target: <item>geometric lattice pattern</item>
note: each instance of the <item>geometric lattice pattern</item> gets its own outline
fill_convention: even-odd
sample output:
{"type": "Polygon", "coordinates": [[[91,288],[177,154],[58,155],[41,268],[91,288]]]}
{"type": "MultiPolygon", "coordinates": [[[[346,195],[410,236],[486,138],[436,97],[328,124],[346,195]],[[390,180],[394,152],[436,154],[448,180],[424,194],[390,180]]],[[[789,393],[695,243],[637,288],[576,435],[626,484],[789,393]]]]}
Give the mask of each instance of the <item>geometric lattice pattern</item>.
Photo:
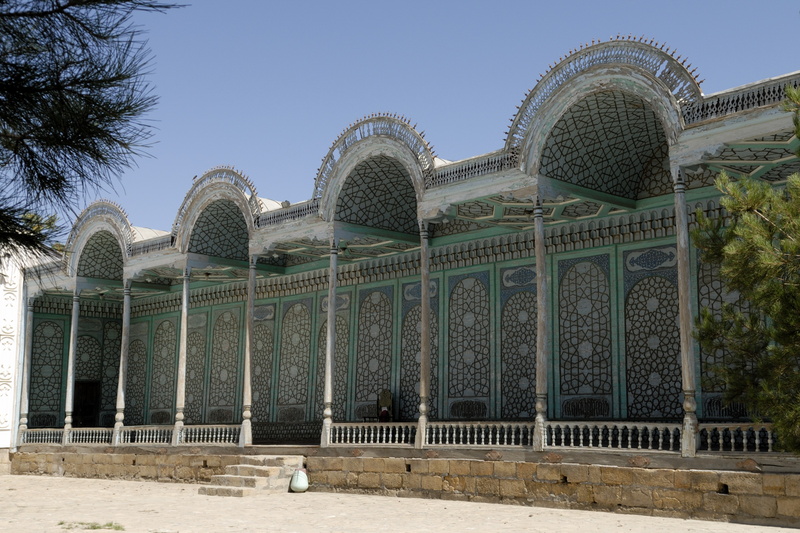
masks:
{"type": "Polygon", "coordinates": [[[198,218],[192,230],[188,251],[194,253],[223,258],[246,261],[249,253],[248,234],[247,224],[241,211],[235,203],[229,200],[217,200],[206,207],[198,218]]]}
{"type": "Polygon", "coordinates": [[[565,207],[561,213],[563,217],[572,218],[577,218],[595,215],[599,212],[602,207],[602,205],[595,202],[587,201],[576,204],[572,204],[565,207]]]}
{"type": "Polygon", "coordinates": [[[608,266],[608,256],[598,256],[591,258],[559,262],[559,268],[562,273],[559,288],[559,342],[561,395],[589,395],[610,394],[612,390],[611,361],[612,351],[610,290],[607,272],[608,266]]]}
{"type": "Polygon", "coordinates": [[[198,424],[203,422],[204,406],[204,396],[207,362],[207,313],[193,314],[189,315],[188,321],[189,325],[187,337],[186,376],[186,381],[184,415],[184,421],[188,424],[198,424]]]}
{"type": "Polygon", "coordinates": [[[119,365],[121,341],[121,322],[109,320],[104,322],[103,329],[103,364],[101,382],[101,408],[100,417],[102,426],[113,425],[116,408],[116,398],[119,375],[119,365]]]}
{"type": "Polygon", "coordinates": [[[681,417],[682,409],[679,397],[681,390],[680,345],[678,322],[678,290],[672,282],[662,276],[654,275],[643,278],[631,288],[627,295],[625,309],[625,334],[627,360],[628,417],[635,419],[675,419],[681,417]]]}
{"type": "Polygon", "coordinates": [[[29,422],[32,427],[58,427],[61,423],[61,391],[64,345],[64,332],[63,323],[48,320],[39,322],[34,328],[29,395],[29,422]]]}
{"type": "Polygon", "coordinates": [[[127,425],[139,425],[144,424],[145,418],[144,414],[145,406],[146,383],[147,371],[147,347],[145,342],[140,339],[133,339],[129,347],[125,405],[125,418],[124,423],[127,425]]]}
{"type": "MultiPolygon", "coordinates": [[[[418,417],[420,400],[420,370],[422,321],[421,320],[421,305],[416,305],[408,311],[403,321],[401,336],[402,341],[401,354],[400,411],[401,420],[413,420],[418,417]]],[[[437,401],[438,393],[438,350],[439,322],[434,301],[431,305],[430,332],[431,343],[430,350],[430,386],[427,403],[429,420],[437,419],[438,414],[437,401]]]]}
{"type": "Polygon", "coordinates": [[[637,199],[644,179],[650,181],[654,175],[663,180],[663,160],[659,160],[665,153],[666,140],[662,126],[657,116],[641,97],[618,91],[603,91],[590,94],[575,104],[560,118],[551,131],[542,152],[541,161],[541,173],[547,177],[623,198],[637,199]]]}
{"type": "Polygon", "coordinates": [[[302,421],[305,417],[306,404],[308,397],[308,383],[310,368],[309,364],[311,337],[311,318],[308,304],[304,302],[294,304],[286,311],[282,322],[278,395],[279,421],[302,421]]]}
{"type": "Polygon", "coordinates": [[[532,418],[535,414],[536,360],[537,326],[537,304],[536,293],[531,290],[523,290],[515,293],[509,297],[502,309],[501,320],[501,419],[532,418]]]}
{"type": "Polygon", "coordinates": [[[77,276],[89,277],[112,280],[121,280],[123,276],[123,258],[119,243],[115,237],[108,231],[97,231],[88,241],[82,251],[77,269],[77,276]]]}
{"type": "Polygon", "coordinates": [[[335,219],[340,221],[359,225],[411,234],[418,233],[416,206],[416,195],[410,177],[403,167],[393,159],[385,156],[379,156],[359,163],[349,175],[338,198],[335,219]]]}
{"type": "Polygon", "coordinates": [[[254,326],[254,343],[251,356],[252,357],[251,366],[252,399],[253,403],[251,413],[253,422],[269,422],[270,410],[270,395],[271,388],[274,335],[273,337],[274,320],[257,321],[254,326]]]}
{"type": "MultiPolygon", "coordinates": [[[[335,339],[333,383],[333,401],[332,405],[333,417],[334,421],[344,421],[346,416],[347,380],[349,345],[349,328],[347,320],[343,317],[337,315],[335,322],[336,335],[335,339]]],[[[316,395],[316,412],[312,414],[314,419],[322,419],[324,408],[324,391],[326,348],[327,344],[327,320],[324,320],[320,328],[318,339],[317,378],[316,395]]]]}
{"type": "Polygon", "coordinates": [[[210,382],[208,399],[209,421],[215,423],[231,423],[238,417],[234,415],[234,407],[236,403],[237,380],[237,369],[239,357],[239,313],[231,310],[215,311],[210,371],[210,382]]]}
{"type": "MultiPolygon", "coordinates": [[[[392,338],[393,320],[391,292],[391,288],[384,288],[361,292],[358,328],[358,338],[356,348],[356,379],[355,402],[375,402],[378,398],[378,393],[383,389],[390,389],[391,385],[392,338]]],[[[373,403],[372,408],[376,409],[373,403]]]]}
{"type": "Polygon", "coordinates": [[[452,287],[450,295],[448,335],[448,396],[451,400],[461,398],[488,398],[490,391],[490,316],[489,293],[486,287],[486,273],[463,276],[454,287],[452,277],[450,281],[452,287]]]}
{"type": "MultiPolygon", "coordinates": [[[[707,309],[717,318],[721,317],[723,305],[734,305],[738,311],[745,311],[741,306],[737,306],[738,294],[728,292],[721,279],[718,265],[708,263],[698,262],[698,281],[699,307],[707,309]]],[[[729,353],[726,349],[720,349],[710,353],[700,347],[701,379],[703,393],[715,392],[720,394],[726,390],[724,379],[717,373],[716,368],[724,364],[729,353]]]]}
{"type": "Polygon", "coordinates": [[[75,372],[75,380],[100,381],[102,373],[102,350],[100,342],[92,336],[85,335],[78,337],[74,372],[75,372]]]}
{"type": "Polygon", "coordinates": [[[177,331],[175,319],[168,319],[160,322],[156,328],[153,340],[153,352],[152,375],[150,386],[150,395],[149,408],[151,415],[151,423],[154,411],[160,410],[161,412],[156,420],[162,423],[171,423],[171,411],[174,407],[175,395],[175,381],[177,370],[176,348],[177,344],[177,331]],[[169,414],[168,420],[165,414],[169,414]]]}

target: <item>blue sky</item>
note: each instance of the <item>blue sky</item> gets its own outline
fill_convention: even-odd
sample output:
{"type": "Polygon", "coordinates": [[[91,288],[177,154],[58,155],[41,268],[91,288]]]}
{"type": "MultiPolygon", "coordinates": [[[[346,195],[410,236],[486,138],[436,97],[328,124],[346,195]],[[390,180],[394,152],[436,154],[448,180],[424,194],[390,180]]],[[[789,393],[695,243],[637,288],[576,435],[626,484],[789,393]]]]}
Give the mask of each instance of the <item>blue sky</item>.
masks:
{"type": "Polygon", "coordinates": [[[193,177],[217,165],[232,165],[252,179],[261,197],[300,202],[311,197],[318,165],[339,133],[361,117],[378,111],[402,114],[418,125],[441,158],[457,160],[502,148],[505,130],[525,94],[558,58],[591,39],[607,40],[616,34],[645,36],[667,44],[695,66],[705,95],[800,69],[797,35],[800,28],[800,3],[796,0],[728,1],[582,1],[563,2],[513,1],[337,1],[197,0],[187,7],[164,14],[142,14],[135,19],[146,29],[154,58],[150,80],[160,104],[148,117],[156,127],[149,158],[138,158],[137,166],[124,173],[114,191],[102,191],[95,197],[111,199],[124,207],[133,225],[169,230],[193,177]]]}

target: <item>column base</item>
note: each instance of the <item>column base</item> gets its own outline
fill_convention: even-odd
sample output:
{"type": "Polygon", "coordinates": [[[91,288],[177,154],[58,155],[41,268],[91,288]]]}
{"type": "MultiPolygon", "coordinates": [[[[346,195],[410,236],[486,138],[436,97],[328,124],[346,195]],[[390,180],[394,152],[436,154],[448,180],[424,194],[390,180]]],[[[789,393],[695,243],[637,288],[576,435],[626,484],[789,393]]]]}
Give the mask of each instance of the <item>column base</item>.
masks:
{"type": "Polygon", "coordinates": [[[181,439],[181,435],[184,425],[182,421],[175,422],[175,425],[173,431],[172,442],[172,446],[176,446],[180,443],[181,439]]]}
{"type": "Polygon", "coordinates": [[[428,420],[426,415],[420,415],[418,422],[417,431],[415,436],[415,440],[414,447],[417,449],[423,449],[425,446],[427,427],[428,420]]]}
{"type": "Polygon", "coordinates": [[[252,424],[250,419],[247,418],[242,421],[240,433],[239,443],[239,447],[252,446],[252,424]]]}
{"type": "Polygon", "coordinates": [[[682,457],[695,457],[697,449],[698,425],[697,417],[695,413],[685,413],[683,423],[681,438],[681,453],[682,457]]]}
{"type": "Polygon", "coordinates": [[[320,446],[324,448],[329,447],[331,442],[332,423],[333,423],[332,419],[327,417],[323,419],[322,430],[320,438],[320,446]]]}
{"type": "Polygon", "coordinates": [[[543,451],[546,443],[546,416],[542,413],[538,413],[535,418],[534,425],[534,430],[532,444],[533,451],[543,451]]]}

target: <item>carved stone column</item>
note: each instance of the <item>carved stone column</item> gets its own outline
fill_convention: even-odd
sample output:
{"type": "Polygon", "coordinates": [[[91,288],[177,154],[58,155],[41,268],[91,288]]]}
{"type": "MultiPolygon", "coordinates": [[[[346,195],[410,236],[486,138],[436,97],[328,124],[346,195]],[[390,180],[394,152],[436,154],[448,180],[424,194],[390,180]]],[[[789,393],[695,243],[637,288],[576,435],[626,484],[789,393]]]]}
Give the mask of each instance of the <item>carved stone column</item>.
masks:
{"type": "Polygon", "coordinates": [[[20,380],[20,415],[18,436],[17,440],[18,444],[23,444],[26,432],[28,428],[29,392],[29,385],[33,343],[33,325],[34,313],[33,308],[35,299],[29,298],[27,302],[25,325],[25,335],[23,368],[20,380]]]}
{"type": "Polygon", "coordinates": [[[247,309],[245,321],[245,342],[244,359],[243,392],[243,408],[242,421],[239,445],[242,447],[252,445],[252,426],[251,422],[252,412],[252,380],[251,375],[252,355],[252,351],[254,344],[254,321],[256,290],[256,267],[257,257],[253,255],[250,259],[247,292],[247,309]]]}
{"type": "Polygon", "coordinates": [[[121,336],[120,355],[116,404],[116,409],[114,430],[112,443],[115,447],[120,444],[121,436],[121,432],[124,425],[124,419],[125,397],[129,348],[130,330],[131,306],[131,283],[128,279],[124,284],[122,326],[121,336]]]}
{"type": "Polygon", "coordinates": [[[548,365],[550,358],[550,349],[548,325],[549,309],[549,298],[547,276],[546,255],[543,210],[540,199],[537,197],[534,208],[535,234],[535,248],[537,291],[537,337],[536,360],[536,398],[535,407],[536,411],[533,442],[533,448],[537,451],[542,451],[546,442],[546,428],[548,401],[548,365]]]}
{"type": "Polygon", "coordinates": [[[415,442],[415,448],[424,448],[428,421],[430,389],[431,380],[430,376],[431,364],[431,321],[430,288],[429,242],[428,223],[421,220],[419,224],[420,228],[420,263],[421,303],[420,312],[421,328],[420,351],[420,378],[419,387],[420,399],[418,425],[415,442]]]}
{"type": "Polygon", "coordinates": [[[176,410],[172,444],[177,445],[180,441],[180,437],[184,424],[185,393],[186,381],[186,371],[188,344],[188,318],[190,303],[190,276],[191,268],[185,267],[183,275],[183,286],[181,312],[181,319],[179,343],[179,351],[178,370],[175,409],[176,410]]]}
{"type": "Polygon", "coordinates": [[[73,297],[73,301],[71,318],[70,339],[67,368],[66,396],[65,413],[65,420],[62,444],[68,444],[73,421],[74,393],[74,384],[75,380],[74,373],[77,347],[78,327],[80,304],[79,296],[80,292],[76,287],[73,297]]]}
{"type": "Polygon", "coordinates": [[[323,400],[324,404],[322,433],[320,445],[326,448],[330,443],[333,418],[332,406],[333,402],[333,379],[335,355],[336,333],[336,293],[338,273],[338,244],[336,238],[332,236],[330,242],[330,254],[327,323],[326,350],[325,355],[323,400]]]}
{"type": "Polygon", "coordinates": [[[673,167],[672,172],[674,183],[675,223],[676,227],[678,282],[680,339],[683,403],[684,415],[681,444],[681,452],[683,457],[692,457],[696,456],[698,423],[696,413],[695,364],[694,342],[692,336],[692,327],[693,315],[691,306],[690,263],[688,217],[683,174],[679,167],[673,167]]]}

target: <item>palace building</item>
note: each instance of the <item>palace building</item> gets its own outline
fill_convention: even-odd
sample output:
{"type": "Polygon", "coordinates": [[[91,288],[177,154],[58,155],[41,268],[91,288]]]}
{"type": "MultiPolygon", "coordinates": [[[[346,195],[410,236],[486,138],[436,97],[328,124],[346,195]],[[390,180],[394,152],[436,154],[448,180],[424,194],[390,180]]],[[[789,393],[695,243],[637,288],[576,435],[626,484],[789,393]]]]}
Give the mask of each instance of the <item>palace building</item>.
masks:
{"type": "MultiPolygon", "coordinates": [[[[621,39],[584,46],[552,67],[523,99],[500,150],[459,161],[441,160],[409,121],[397,115],[370,115],[349,126],[333,143],[318,172],[310,199],[293,205],[260,198],[255,183],[233,168],[217,167],[194,179],[169,231],[134,227],[122,207],[107,201],[93,202],[73,223],[64,255],[14,274],[7,260],[1,286],[4,304],[0,358],[0,436],[10,448],[32,443],[69,444],[318,443],[322,445],[477,446],[487,443],[543,449],[560,446],[639,447],[691,454],[720,444],[719,436],[747,418],[744,409],[722,405],[723,384],[713,370],[726,354],[702,352],[692,337],[693,322],[701,307],[719,310],[726,296],[715,269],[702,263],[688,236],[697,210],[724,219],[714,179],[723,171],[780,185],[800,168],[791,114],[782,109],[786,85],[800,85],[800,72],[704,96],[694,75],[665,48],[650,41],[621,39]]],[[[756,451],[770,449],[774,438],[767,423],[746,429],[743,441],[756,451]]]]}

